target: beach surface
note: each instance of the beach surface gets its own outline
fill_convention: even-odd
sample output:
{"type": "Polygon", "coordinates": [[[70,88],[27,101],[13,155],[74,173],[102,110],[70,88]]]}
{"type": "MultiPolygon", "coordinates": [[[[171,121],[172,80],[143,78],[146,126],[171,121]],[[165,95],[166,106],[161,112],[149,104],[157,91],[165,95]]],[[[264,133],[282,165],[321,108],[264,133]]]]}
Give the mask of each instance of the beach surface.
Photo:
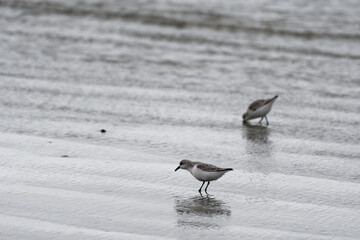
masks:
{"type": "Polygon", "coordinates": [[[98,0],[76,1],[46,0],[0,0],[0,239],[13,240],[70,239],[285,239],[360,239],[360,2],[348,0],[322,1],[223,1],[151,0],[133,1],[98,0]],[[202,185],[186,171],[173,172],[183,158],[235,169],[209,185],[209,196],[200,196],[197,190],[202,185]],[[243,125],[242,115],[253,100],[272,97],[279,95],[268,118],[271,125],[258,125],[258,119],[243,125]]]}

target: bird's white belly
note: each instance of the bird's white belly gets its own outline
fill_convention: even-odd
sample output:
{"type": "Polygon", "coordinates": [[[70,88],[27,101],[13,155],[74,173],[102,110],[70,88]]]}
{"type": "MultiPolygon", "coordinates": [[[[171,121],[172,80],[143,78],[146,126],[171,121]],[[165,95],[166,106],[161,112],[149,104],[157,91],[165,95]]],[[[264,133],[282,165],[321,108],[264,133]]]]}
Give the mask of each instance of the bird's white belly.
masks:
{"type": "Polygon", "coordinates": [[[252,119],[262,117],[268,114],[270,111],[272,107],[273,102],[268,104],[260,108],[255,111],[253,111],[249,110],[248,113],[249,119],[252,119]]]}
{"type": "Polygon", "coordinates": [[[197,180],[202,181],[211,181],[216,180],[222,176],[224,175],[225,171],[221,172],[210,172],[204,171],[200,169],[195,166],[192,170],[191,173],[197,180]]]}

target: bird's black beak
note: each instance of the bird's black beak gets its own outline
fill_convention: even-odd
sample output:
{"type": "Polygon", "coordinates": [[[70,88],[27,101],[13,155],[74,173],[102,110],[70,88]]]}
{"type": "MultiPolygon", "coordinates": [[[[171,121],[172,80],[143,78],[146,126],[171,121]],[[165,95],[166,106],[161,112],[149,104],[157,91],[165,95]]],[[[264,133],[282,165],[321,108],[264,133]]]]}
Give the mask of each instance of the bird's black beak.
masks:
{"type": "Polygon", "coordinates": [[[176,172],[179,168],[180,170],[180,166],[179,166],[175,169],[176,172]]]}

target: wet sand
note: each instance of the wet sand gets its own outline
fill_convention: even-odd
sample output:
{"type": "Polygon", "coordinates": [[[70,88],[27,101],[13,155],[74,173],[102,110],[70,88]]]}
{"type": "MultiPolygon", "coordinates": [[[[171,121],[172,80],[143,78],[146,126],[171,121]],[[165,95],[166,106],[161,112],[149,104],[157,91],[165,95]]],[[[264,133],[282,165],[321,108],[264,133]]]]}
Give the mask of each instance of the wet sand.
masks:
{"type": "Polygon", "coordinates": [[[318,1],[255,1],[248,3],[213,1],[103,1],[69,2],[40,0],[36,1],[0,1],[0,239],[188,239],[343,239],[358,239],[360,235],[360,127],[360,46],[360,4],[355,1],[333,1],[329,4],[318,1]],[[186,171],[173,171],[183,157],[234,169],[209,186],[210,197],[201,197],[197,191],[201,184],[186,171]],[[270,126],[259,125],[256,120],[244,125],[240,116],[254,99],[271,97],[279,94],[269,116],[270,126]]]}

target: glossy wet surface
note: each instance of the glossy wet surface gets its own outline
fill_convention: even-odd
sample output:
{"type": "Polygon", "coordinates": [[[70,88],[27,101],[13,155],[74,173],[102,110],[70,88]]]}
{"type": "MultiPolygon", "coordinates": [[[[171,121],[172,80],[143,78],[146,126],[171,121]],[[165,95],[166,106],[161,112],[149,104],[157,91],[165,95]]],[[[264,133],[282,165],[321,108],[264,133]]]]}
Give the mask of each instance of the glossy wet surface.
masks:
{"type": "Polygon", "coordinates": [[[214,1],[51,1],[0,1],[0,239],[147,239],[151,238],[210,239],[358,239],[360,235],[360,127],[360,46],[360,4],[356,1],[253,1],[249,3],[214,1]],[[173,171],[183,158],[235,169],[209,185],[210,196],[200,196],[196,190],[201,186],[187,171],[173,171]],[[271,125],[259,125],[256,120],[243,125],[241,117],[252,100],[269,97],[279,95],[268,118],[271,125]]]}

